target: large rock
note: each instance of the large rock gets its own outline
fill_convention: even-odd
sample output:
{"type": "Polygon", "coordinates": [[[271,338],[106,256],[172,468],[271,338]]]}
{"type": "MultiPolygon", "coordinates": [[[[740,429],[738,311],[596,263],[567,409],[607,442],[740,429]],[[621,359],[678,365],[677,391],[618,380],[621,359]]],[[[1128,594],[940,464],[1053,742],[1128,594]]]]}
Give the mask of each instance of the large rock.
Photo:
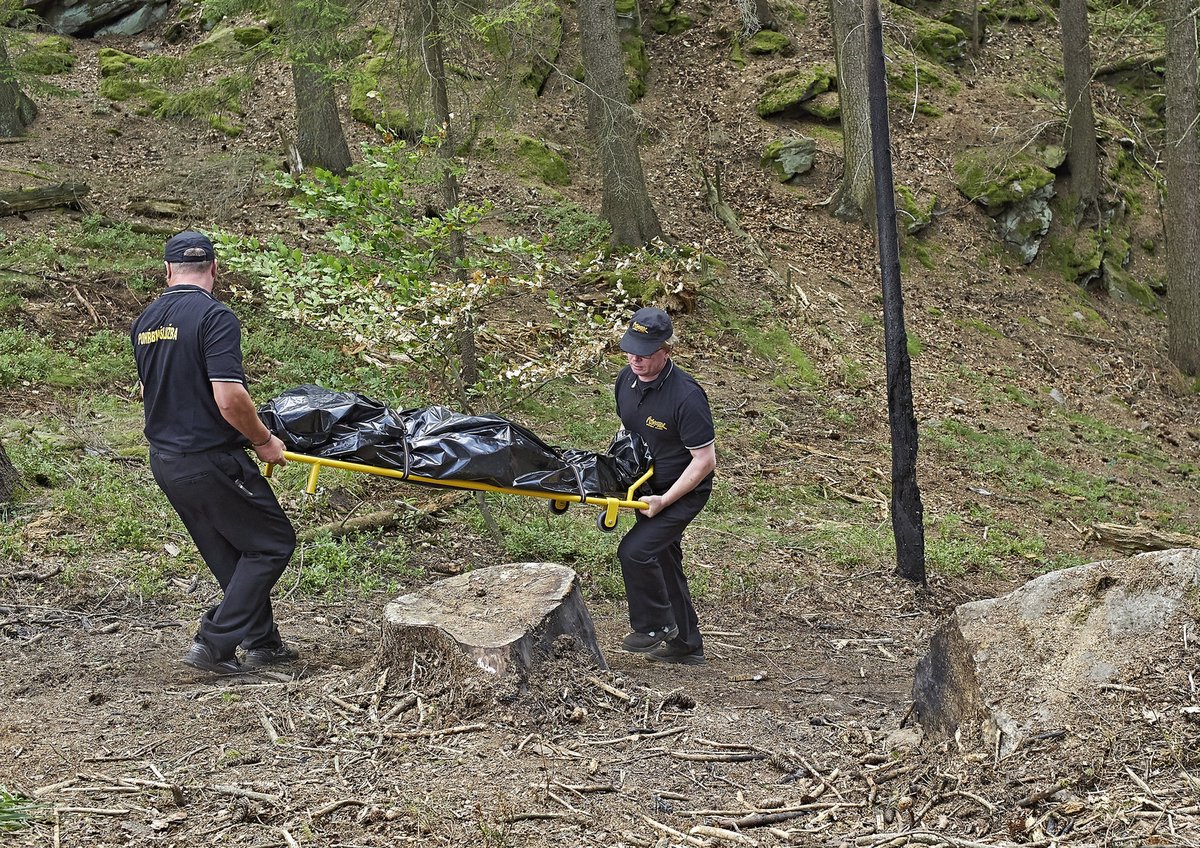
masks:
{"type": "Polygon", "coordinates": [[[1066,569],[1041,576],[1003,597],[960,605],[947,623],[932,637],[929,653],[918,662],[913,691],[914,709],[926,734],[958,737],[961,744],[974,742],[1003,756],[1015,750],[1026,737],[1102,721],[1094,709],[1106,691],[1134,691],[1145,677],[1161,678],[1160,667],[1184,633],[1196,633],[1197,597],[1200,592],[1200,550],[1174,549],[1066,569]]]}
{"type": "Polygon", "coordinates": [[[141,0],[31,0],[25,0],[25,7],[37,13],[49,27],[62,34],[80,36],[105,35],[133,35],[143,31],[163,18],[169,6],[167,0],[148,2],[141,0]]]}
{"type": "Polygon", "coordinates": [[[968,151],[955,159],[954,168],[957,187],[962,194],[979,205],[989,214],[1000,237],[1027,264],[1035,259],[1052,219],[1050,200],[1054,195],[1054,174],[1042,160],[1020,151],[1009,152],[981,148],[968,151]]]}
{"type": "Polygon", "coordinates": [[[469,663],[489,674],[525,676],[540,660],[563,653],[565,643],[601,670],[607,667],[595,637],[592,620],[582,597],[574,570],[551,563],[516,563],[479,569],[440,581],[386,605],[381,644],[383,664],[406,667],[414,652],[432,649],[444,653],[465,655],[469,663]]]}

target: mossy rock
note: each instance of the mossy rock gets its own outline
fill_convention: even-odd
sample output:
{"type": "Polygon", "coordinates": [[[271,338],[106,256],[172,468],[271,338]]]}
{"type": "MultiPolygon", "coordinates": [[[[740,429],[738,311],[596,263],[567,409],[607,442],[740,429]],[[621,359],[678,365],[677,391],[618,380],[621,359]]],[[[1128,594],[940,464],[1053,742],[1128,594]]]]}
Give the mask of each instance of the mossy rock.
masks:
{"type": "Polygon", "coordinates": [[[1137,304],[1149,311],[1158,308],[1158,298],[1149,284],[1138,279],[1127,271],[1115,257],[1106,256],[1103,262],[1103,276],[1108,294],[1115,299],[1137,304]]]}
{"type": "Polygon", "coordinates": [[[18,72],[41,76],[54,75],[69,72],[74,66],[76,60],[72,53],[70,39],[63,36],[53,35],[49,36],[34,36],[28,41],[26,49],[19,54],[13,49],[12,65],[18,72]]]}
{"type": "Polygon", "coordinates": [[[1047,261],[1067,282],[1086,286],[1100,275],[1104,252],[1102,239],[1099,232],[1091,228],[1085,228],[1071,231],[1049,242],[1046,252],[1047,261]]]}
{"type": "MultiPolygon", "coordinates": [[[[253,46],[243,42],[239,37],[239,29],[231,26],[222,26],[214,30],[190,51],[189,58],[204,62],[214,62],[242,55],[253,46]]],[[[262,37],[255,45],[270,36],[265,29],[253,28],[262,32],[262,37]]]]}
{"type": "Polygon", "coordinates": [[[426,128],[432,121],[432,115],[420,78],[419,70],[414,63],[396,56],[370,56],[360,60],[360,64],[350,72],[349,112],[353,119],[370,127],[381,127],[387,131],[410,140],[420,138],[426,128]]]}
{"type": "Polygon", "coordinates": [[[954,163],[956,186],[962,194],[985,207],[990,213],[995,214],[1014,203],[1027,198],[1046,186],[1053,184],[1054,175],[1030,154],[1019,152],[1008,155],[999,155],[994,150],[974,149],[961,154],[954,163]]]}
{"type": "Polygon", "coordinates": [[[828,123],[840,121],[840,97],[837,91],[827,91],[801,103],[800,108],[806,113],[828,123]]]}
{"type": "Polygon", "coordinates": [[[627,36],[620,41],[624,58],[624,66],[628,83],[631,102],[635,102],[641,99],[646,93],[650,66],[644,38],[638,36],[627,36]]]}
{"type": "Polygon", "coordinates": [[[266,41],[271,37],[271,33],[268,28],[261,26],[244,26],[234,28],[234,39],[242,46],[248,48],[253,48],[266,41]]]}
{"type": "Polygon", "coordinates": [[[992,2],[985,5],[981,4],[981,12],[989,22],[1035,23],[1041,21],[1044,16],[1044,9],[1040,5],[1024,0],[1006,0],[1002,2],[992,2]]]}
{"type": "Polygon", "coordinates": [[[889,50],[885,71],[889,84],[889,90],[910,94],[920,91],[943,91],[949,94],[956,94],[962,87],[948,70],[932,62],[909,53],[897,52],[889,50]]]}
{"type": "Polygon", "coordinates": [[[678,0],[662,0],[656,6],[650,22],[655,32],[666,35],[675,35],[690,29],[694,24],[693,17],[679,10],[678,0]]]}
{"type": "Polygon", "coordinates": [[[764,150],[761,157],[762,164],[772,170],[780,182],[789,182],[797,176],[807,172],[813,167],[817,145],[816,140],[810,137],[801,136],[774,140],[769,143],[764,150]]]}
{"type": "Polygon", "coordinates": [[[754,55],[778,55],[787,56],[793,53],[793,44],[791,39],[782,33],[764,29],[758,31],[745,42],[745,52],[754,55]]]}
{"type": "Polygon", "coordinates": [[[805,101],[836,88],[836,74],[828,65],[814,65],[808,67],[772,74],[766,80],[755,109],[759,116],[765,118],[795,109],[805,101]]]}
{"type": "Polygon", "coordinates": [[[535,177],[550,186],[562,186],[570,184],[571,180],[567,161],[563,156],[544,141],[527,136],[519,135],[515,137],[514,163],[518,173],[527,177],[535,177]]]}
{"type": "Polygon", "coordinates": [[[102,48],[97,54],[101,78],[116,77],[128,77],[140,74],[148,73],[151,67],[151,62],[147,59],[140,57],[112,48],[102,48]]]}
{"type": "Polygon", "coordinates": [[[958,27],[948,23],[930,19],[925,19],[917,25],[913,34],[913,43],[916,50],[931,60],[943,64],[951,64],[964,58],[969,40],[965,32],[958,27]]]}
{"type": "Polygon", "coordinates": [[[924,200],[912,188],[899,183],[895,188],[898,223],[908,235],[915,235],[922,231],[932,222],[938,199],[936,195],[931,194],[924,200]]]}

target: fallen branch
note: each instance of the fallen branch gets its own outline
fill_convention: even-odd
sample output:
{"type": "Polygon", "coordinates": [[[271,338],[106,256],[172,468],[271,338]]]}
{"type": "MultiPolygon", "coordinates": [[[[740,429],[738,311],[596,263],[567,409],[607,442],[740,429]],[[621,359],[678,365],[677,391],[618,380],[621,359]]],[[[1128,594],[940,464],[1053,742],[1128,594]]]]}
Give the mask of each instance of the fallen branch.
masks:
{"type": "Polygon", "coordinates": [[[369,530],[385,529],[396,525],[407,512],[414,512],[421,515],[431,515],[449,508],[468,496],[460,492],[451,492],[434,498],[421,504],[403,509],[384,510],[329,523],[308,529],[299,534],[299,541],[308,542],[325,533],[335,538],[369,530]]]}
{"type": "Polygon", "coordinates": [[[486,729],[487,725],[483,723],[462,725],[446,728],[401,732],[385,731],[383,735],[388,738],[403,738],[408,739],[433,737],[459,734],[478,731],[486,729]]]}
{"type": "Polygon", "coordinates": [[[310,814],[310,818],[321,818],[343,807],[355,805],[360,806],[369,806],[368,802],[358,799],[350,798],[336,800],[314,810],[310,814]]]}
{"type": "Polygon", "coordinates": [[[694,845],[701,846],[705,845],[704,841],[694,836],[689,835],[670,827],[643,814],[642,818],[653,827],[661,832],[694,845]]]}
{"type": "Polygon", "coordinates": [[[1123,553],[1130,554],[1176,548],[1200,548],[1200,538],[1185,534],[1155,530],[1141,526],[1130,526],[1107,523],[1097,523],[1090,528],[1091,537],[1101,544],[1123,553]]]}
{"type": "Polygon", "coordinates": [[[240,788],[227,785],[215,785],[206,787],[196,787],[200,789],[208,789],[219,794],[226,795],[260,801],[266,803],[277,805],[281,803],[281,799],[279,796],[240,788]]]}
{"type": "Polygon", "coordinates": [[[690,829],[689,833],[698,836],[704,836],[710,838],[744,845],[757,846],[758,842],[752,838],[732,830],[704,825],[696,825],[690,829]]]}
{"type": "Polygon", "coordinates": [[[89,187],[82,183],[62,183],[56,185],[0,192],[0,214],[5,215],[63,206],[78,208],[80,199],[89,193],[89,187]]]}
{"type": "Polygon", "coordinates": [[[593,676],[588,676],[586,680],[603,691],[628,703],[633,702],[633,696],[621,690],[616,688],[593,676]]]}

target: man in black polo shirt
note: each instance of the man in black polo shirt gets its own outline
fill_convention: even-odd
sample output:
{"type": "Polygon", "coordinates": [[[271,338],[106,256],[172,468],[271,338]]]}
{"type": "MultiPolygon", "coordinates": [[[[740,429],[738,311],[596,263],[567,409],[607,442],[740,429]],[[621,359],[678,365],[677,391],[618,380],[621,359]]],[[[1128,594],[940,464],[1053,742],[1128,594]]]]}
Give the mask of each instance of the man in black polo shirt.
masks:
{"type": "Polygon", "coordinates": [[[619,373],[615,387],[617,410],[624,427],[640,435],[650,448],[655,469],[649,484],[653,494],[641,497],[649,506],[636,514],[637,522],[619,544],[618,556],[626,589],[632,631],[621,642],[626,650],[644,653],[653,661],[693,665],[704,663],[703,643],[683,566],[681,541],[684,530],[709,500],[716,461],[714,426],[707,396],[697,382],[670,360],[674,337],[671,318],[661,309],[645,308],[636,312],[620,344],[629,364],[619,373]]]}
{"type": "Polygon", "coordinates": [[[203,615],[193,644],[182,660],[188,665],[221,675],[299,659],[298,651],[283,643],[274,621],[269,594],[288,563],[296,543],[295,531],[246,449],[251,447],[261,462],[283,464],[283,444],[260,421],[246,387],[240,342],[240,325],[233,311],[212,297],[217,267],[212,241],[200,233],[187,230],[171,238],[165,245],[167,288],[132,325],[131,338],[144,398],[145,426],[154,478],[174,507],[223,591],[223,600],[203,615]],[[246,648],[245,662],[238,662],[237,647],[246,648]]]}

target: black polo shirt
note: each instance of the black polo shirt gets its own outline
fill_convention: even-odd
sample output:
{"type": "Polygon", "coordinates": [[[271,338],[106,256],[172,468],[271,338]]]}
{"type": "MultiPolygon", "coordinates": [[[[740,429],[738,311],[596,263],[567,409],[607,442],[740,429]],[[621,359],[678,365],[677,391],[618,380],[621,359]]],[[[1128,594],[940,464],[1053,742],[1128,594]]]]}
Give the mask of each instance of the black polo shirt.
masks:
{"type": "MultiPolygon", "coordinates": [[[[625,428],[640,435],[649,447],[654,461],[654,474],[649,483],[652,493],[663,494],[678,479],[692,459],[690,451],[708,446],[715,441],[714,425],[706,393],[691,376],[669,360],[665,368],[652,382],[640,381],[627,365],[617,376],[615,391],[618,414],[625,428]]],[[[693,491],[711,491],[713,477],[711,472],[693,491]]]]}
{"type": "Polygon", "coordinates": [[[245,385],[240,342],[240,324],[232,310],[199,286],[182,284],[168,287],[133,323],[131,334],[134,355],[144,394],[145,414],[145,434],[153,449],[183,454],[248,445],[248,441],[223,418],[214,398],[211,382],[236,382],[245,385]]]}

